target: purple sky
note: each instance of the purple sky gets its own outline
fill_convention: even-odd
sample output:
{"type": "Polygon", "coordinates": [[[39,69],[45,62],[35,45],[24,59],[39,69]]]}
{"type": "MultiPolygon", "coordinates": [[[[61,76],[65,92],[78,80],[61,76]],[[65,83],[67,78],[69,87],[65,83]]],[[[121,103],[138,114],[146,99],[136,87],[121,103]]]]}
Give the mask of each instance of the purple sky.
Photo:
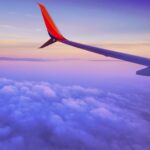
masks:
{"type": "MultiPolygon", "coordinates": [[[[36,49],[49,38],[42,19],[40,11],[35,1],[27,1],[23,2],[18,0],[10,1],[1,1],[0,10],[0,16],[1,20],[0,25],[0,53],[1,57],[33,58],[66,59],[80,59],[84,61],[65,61],[43,62],[21,62],[1,61],[0,68],[1,72],[1,76],[5,76],[9,78],[13,77],[16,79],[34,79],[50,81],[73,83],[80,83],[86,75],[87,80],[87,84],[93,84],[93,78],[95,84],[97,80],[101,81],[102,77],[109,78],[110,80],[114,77],[129,77],[141,78],[134,75],[137,70],[143,68],[141,66],[128,63],[103,61],[97,62],[87,61],[90,60],[111,60],[108,58],[87,52],[82,52],[81,50],[60,44],[55,44],[43,50],[36,49]]],[[[149,14],[150,8],[149,1],[137,0],[130,1],[126,0],[122,1],[103,0],[99,1],[95,0],[93,1],[81,0],[83,1],[61,0],[56,1],[52,0],[41,0],[40,2],[46,5],[47,8],[51,14],[62,33],[69,39],[93,45],[127,53],[149,57],[150,57],[149,47],[150,49],[150,29],[149,14]]],[[[148,78],[143,77],[144,80],[148,78]]]]}
{"type": "MultiPolygon", "coordinates": [[[[6,0],[0,2],[0,150],[47,150],[51,149],[56,150],[75,150],[79,149],[86,150],[121,150],[149,150],[150,146],[150,78],[136,75],[136,71],[145,68],[143,66],[108,58],[57,43],[44,49],[37,49],[49,38],[43,22],[39,8],[34,0],[28,0],[24,1],[18,0],[6,0]]],[[[40,2],[46,5],[61,31],[67,38],[99,47],[110,49],[121,52],[133,54],[150,58],[150,23],[149,19],[150,9],[150,4],[149,0],[54,0],[40,0],[40,2]]]]}

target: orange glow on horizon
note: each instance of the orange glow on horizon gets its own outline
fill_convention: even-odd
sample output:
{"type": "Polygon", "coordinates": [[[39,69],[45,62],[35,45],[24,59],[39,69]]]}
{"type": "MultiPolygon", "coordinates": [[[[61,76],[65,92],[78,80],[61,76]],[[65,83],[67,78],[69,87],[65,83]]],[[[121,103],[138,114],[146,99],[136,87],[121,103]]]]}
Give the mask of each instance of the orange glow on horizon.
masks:
{"type": "MultiPolygon", "coordinates": [[[[19,42],[21,43],[11,40],[0,40],[0,55],[3,56],[21,57],[25,57],[44,58],[78,58],[97,59],[102,58],[106,59],[106,57],[105,57],[89,52],[79,49],[68,46],[58,42],[44,49],[38,49],[38,48],[42,43],[43,42],[33,43],[25,43],[19,42]]],[[[109,49],[116,51],[122,52],[145,57],[150,57],[149,48],[150,50],[150,44],[148,43],[137,43],[139,44],[133,43],[116,43],[110,42],[112,43],[106,43],[88,44],[91,45],[104,48],[109,49]]],[[[107,58],[109,59],[111,59],[112,58],[107,58]]]]}

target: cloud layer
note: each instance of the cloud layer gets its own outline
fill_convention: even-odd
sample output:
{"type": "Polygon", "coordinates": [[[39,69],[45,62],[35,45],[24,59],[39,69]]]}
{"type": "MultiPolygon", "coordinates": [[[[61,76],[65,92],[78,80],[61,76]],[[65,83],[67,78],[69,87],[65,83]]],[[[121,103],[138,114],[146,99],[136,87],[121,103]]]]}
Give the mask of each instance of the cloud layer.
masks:
{"type": "Polygon", "coordinates": [[[109,62],[119,61],[120,60],[115,60],[111,59],[113,60],[109,59],[111,60],[107,59],[109,60],[105,59],[87,59],[73,58],[68,58],[60,59],[62,58],[58,59],[60,58],[52,59],[46,59],[42,58],[44,59],[38,58],[25,58],[11,57],[0,57],[0,61],[19,61],[34,62],[50,62],[57,61],[55,62],[59,61],[57,62],[62,61],[98,61],[96,62],[100,61],[109,62]]]}
{"type": "Polygon", "coordinates": [[[55,84],[51,85],[50,83],[42,82],[19,81],[15,81],[1,78],[0,81],[0,150],[44,150],[101,150],[128,150],[132,149],[137,150],[148,150],[150,147],[150,104],[148,91],[144,93],[144,91],[139,92],[131,91],[118,92],[104,91],[100,89],[86,88],[79,86],[63,86],[55,84]]]}

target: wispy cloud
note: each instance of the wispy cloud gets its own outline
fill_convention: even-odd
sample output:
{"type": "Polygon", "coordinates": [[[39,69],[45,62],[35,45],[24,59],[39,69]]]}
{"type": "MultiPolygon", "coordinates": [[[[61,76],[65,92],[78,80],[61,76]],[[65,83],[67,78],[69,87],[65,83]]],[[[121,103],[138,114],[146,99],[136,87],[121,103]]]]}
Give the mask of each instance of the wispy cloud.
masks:
{"type": "Polygon", "coordinates": [[[0,24],[0,28],[11,29],[16,29],[16,27],[12,25],[4,24],[0,24]]]}
{"type": "Polygon", "coordinates": [[[47,59],[33,58],[24,58],[10,57],[0,57],[0,61],[39,61],[43,62],[46,61],[50,61],[47,59]]]}
{"type": "Polygon", "coordinates": [[[94,62],[98,61],[96,62],[103,61],[108,62],[119,61],[117,60],[112,60],[98,59],[87,59],[73,58],[61,58],[63,59],[59,58],[52,59],[40,58],[25,58],[11,57],[0,57],[0,61],[28,61],[33,62],[31,61],[35,62],[33,61],[37,62],[35,61],[40,62],[47,62],[56,61],[54,62],[61,61],[96,61],[94,62]]]}
{"type": "Polygon", "coordinates": [[[8,45],[6,46],[11,45],[13,44],[13,45],[18,43],[17,40],[1,40],[0,38],[0,45],[8,45]]]}

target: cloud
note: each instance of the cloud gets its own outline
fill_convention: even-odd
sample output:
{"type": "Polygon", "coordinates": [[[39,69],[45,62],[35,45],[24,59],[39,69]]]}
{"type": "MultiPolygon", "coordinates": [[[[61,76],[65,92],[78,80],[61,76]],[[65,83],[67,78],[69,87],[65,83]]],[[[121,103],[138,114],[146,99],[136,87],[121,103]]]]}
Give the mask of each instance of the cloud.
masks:
{"type": "Polygon", "coordinates": [[[4,24],[0,24],[0,28],[11,29],[16,29],[16,27],[11,25],[4,24]]]}
{"type": "Polygon", "coordinates": [[[148,150],[150,146],[150,113],[149,109],[150,105],[149,96],[150,96],[148,92],[143,95],[144,91],[138,92],[130,90],[115,92],[94,88],[87,88],[79,86],[64,86],[57,84],[52,84],[45,82],[17,81],[1,78],[0,79],[0,149],[3,150],[34,150],[32,149],[41,150],[75,150],[79,149],[88,150],[121,150],[119,149],[128,150],[132,149],[139,150],[148,150]]]}
{"type": "Polygon", "coordinates": [[[62,61],[101,61],[109,62],[113,61],[111,62],[115,61],[119,61],[117,60],[103,60],[99,59],[99,60],[98,59],[96,60],[92,59],[94,60],[90,59],[92,60],[88,59],[90,60],[86,59],[72,58],[62,58],[62,59],[60,58],[56,59],[58,58],[54,59],[39,58],[29,58],[25,57],[27,58],[23,57],[25,58],[11,57],[0,57],[0,61],[20,61],[35,62],[50,62],[57,61],[55,62],[59,61],[57,62],[62,61]]]}
{"type": "Polygon", "coordinates": [[[46,59],[36,58],[25,58],[11,57],[0,57],[0,61],[24,61],[33,62],[31,61],[35,62],[34,61],[40,62],[44,62],[45,60],[45,62],[50,60],[46,59]]]}

